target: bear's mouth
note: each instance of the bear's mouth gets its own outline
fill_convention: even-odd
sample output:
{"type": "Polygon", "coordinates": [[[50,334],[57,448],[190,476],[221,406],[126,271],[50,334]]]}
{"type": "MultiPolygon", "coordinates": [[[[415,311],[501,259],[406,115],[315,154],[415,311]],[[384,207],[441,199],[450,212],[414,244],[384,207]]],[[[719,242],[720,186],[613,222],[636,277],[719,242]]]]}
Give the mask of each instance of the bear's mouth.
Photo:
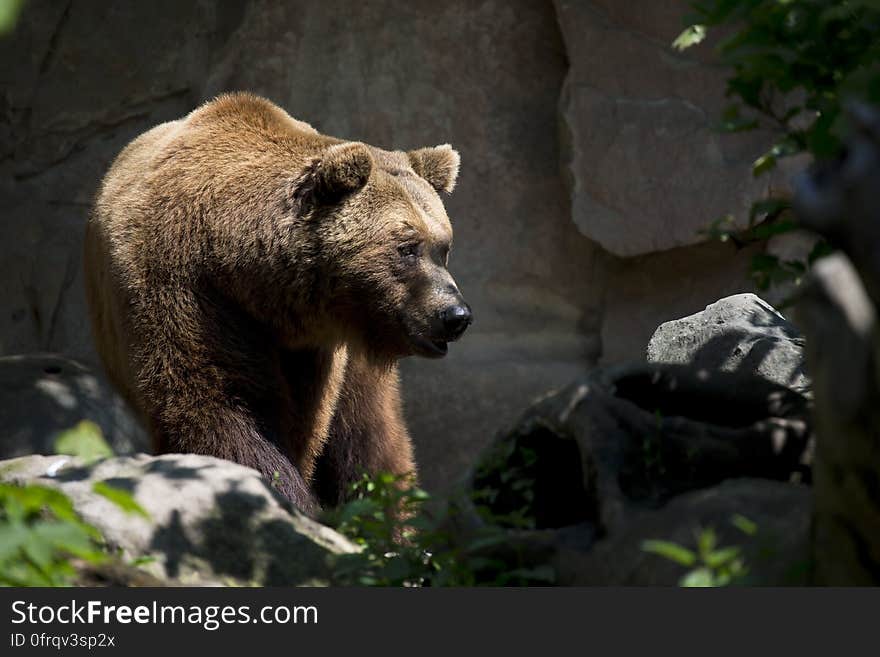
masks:
{"type": "Polygon", "coordinates": [[[446,341],[432,339],[419,335],[411,336],[411,341],[417,352],[421,355],[428,357],[440,358],[446,355],[448,351],[448,345],[446,341]]]}

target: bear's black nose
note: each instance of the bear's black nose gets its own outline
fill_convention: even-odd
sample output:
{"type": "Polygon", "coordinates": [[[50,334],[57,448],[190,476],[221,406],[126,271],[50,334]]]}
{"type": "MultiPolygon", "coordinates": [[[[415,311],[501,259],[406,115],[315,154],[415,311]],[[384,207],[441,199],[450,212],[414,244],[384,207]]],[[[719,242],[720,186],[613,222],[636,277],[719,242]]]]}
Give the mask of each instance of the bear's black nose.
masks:
{"type": "Polygon", "coordinates": [[[471,310],[468,304],[464,303],[450,306],[441,312],[441,317],[446,335],[449,341],[458,339],[472,322],[473,318],[471,310]]]}

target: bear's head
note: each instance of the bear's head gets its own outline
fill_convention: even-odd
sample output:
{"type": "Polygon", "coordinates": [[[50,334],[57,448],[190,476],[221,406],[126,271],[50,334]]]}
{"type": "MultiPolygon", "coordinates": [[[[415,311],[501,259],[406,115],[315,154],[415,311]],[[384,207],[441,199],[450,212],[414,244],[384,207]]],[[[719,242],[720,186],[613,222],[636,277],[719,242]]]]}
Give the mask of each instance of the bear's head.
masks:
{"type": "Polygon", "coordinates": [[[317,241],[314,251],[332,298],[333,314],[342,317],[345,325],[370,351],[392,357],[415,355],[440,358],[447,353],[447,343],[459,339],[472,321],[472,313],[447,268],[453,235],[451,225],[438,192],[450,193],[456,184],[460,155],[447,144],[408,152],[387,152],[356,142],[334,144],[315,160],[299,182],[296,193],[300,209],[317,241]]]}

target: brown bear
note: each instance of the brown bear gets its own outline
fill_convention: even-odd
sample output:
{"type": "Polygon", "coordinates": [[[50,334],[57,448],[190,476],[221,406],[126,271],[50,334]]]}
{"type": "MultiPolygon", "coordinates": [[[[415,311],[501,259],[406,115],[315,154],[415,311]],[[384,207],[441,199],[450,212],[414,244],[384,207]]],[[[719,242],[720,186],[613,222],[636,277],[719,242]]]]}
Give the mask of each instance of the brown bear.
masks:
{"type": "Polygon", "coordinates": [[[156,452],[191,452],[225,458],[259,470],[284,495],[307,513],[342,501],[351,481],[364,473],[416,474],[411,443],[402,417],[397,360],[410,355],[441,357],[471,322],[471,312],[446,268],[453,234],[438,191],[451,192],[456,181],[460,157],[448,144],[406,152],[385,150],[323,135],[262,97],[237,92],[218,97],[179,120],[158,125],[130,143],[116,159],[102,183],[85,233],[86,292],[98,351],[111,378],[149,427],[156,452]]]}

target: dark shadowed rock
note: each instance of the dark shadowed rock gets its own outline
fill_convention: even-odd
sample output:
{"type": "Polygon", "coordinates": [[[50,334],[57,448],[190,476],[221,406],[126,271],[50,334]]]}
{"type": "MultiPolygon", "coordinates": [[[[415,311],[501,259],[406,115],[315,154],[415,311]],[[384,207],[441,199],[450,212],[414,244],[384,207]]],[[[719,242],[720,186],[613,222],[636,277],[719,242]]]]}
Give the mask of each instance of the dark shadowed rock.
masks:
{"type": "Polygon", "coordinates": [[[498,519],[516,515],[533,529],[551,529],[586,523],[602,536],[626,524],[633,513],[661,506],[676,495],[738,477],[756,477],[779,480],[809,479],[809,402],[804,396],[761,378],[726,372],[702,373],[681,365],[644,364],[594,371],[573,384],[535,404],[511,431],[501,434],[479,462],[470,480],[470,488],[498,519]]]}
{"type": "Polygon", "coordinates": [[[125,560],[151,556],[154,560],[143,566],[152,575],[186,585],[230,584],[245,585],[303,585],[328,583],[332,574],[328,556],[354,552],[357,548],[340,534],[310,519],[290,507],[268,487],[257,471],[223,460],[205,456],[172,454],[155,457],[143,455],[107,459],[88,466],[72,456],[32,456],[0,462],[0,480],[13,483],[43,485],[57,488],[70,497],[82,518],[100,530],[111,549],[120,549],[125,560]],[[91,489],[97,481],[127,491],[149,513],[150,519],[124,511],[91,489]]]}
{"type": "Polygon", "coordinates": [[[641,550],[644,539],[667,540],[691,547],[700,528],[712,528],[719,536],[719,547],[741,546],[752,584],[802,584],[807,574],[810,488],[787,480],[808,480],[811,437],[807,397],[757,376],[733,372],[704,373],[682,365],[645,364],[594,371],[568,387],[537,402],[511,431],[501,434],[483,456],[463,492],[453,503],[452,528],[462,545],[479,544],[480,538],[501,531],[503,537],[478,550],[478,556],[525,568],[551,565],[557,584],[594,585],[633,584],[676,584],[686,569],[641,550]],[[759,525],[755,536],[743,534],[729,523],[736,513],[759,525]]]}
{"type": "Polygon", "coordinates": [[[103,378],[78,362],[53,354],[33,354],[1,357],[0,365],[0,459],[33,454],[53,454],[55,441],[60,433],[71,428],[82,420],[91,420],[99,426],[114,452],[120,454],[151,451],[146,433],[123,400],[103,378]]]}
{"type": "Polygon", "coordinates": [[[852,103],[847,112],[852,131],[842,155],[803,174],[797,181],[794,205],[800,223],[817,231],[843,252],[817,261],[796,308],[809,338],[808,360],[815,379],[817,441],[815,465],[815,500],[813,526],[814,583],[829,585],[880,585],[880,451],[877,444],[880,431],[880,331],[877,320],[880,297],[880,207],[877,194],[880,177],[880,108],[852,103]]]}
{"type": "Polygon", "coordinates": [[[757,374],[770,381],[801,391],[808,390],[810,384],[805,372],[804,340],[799,331],[771,306],[754,294],[738,294],[717,301],[696,314],[662,324],[652,336],[647,348],[648,362],[688,364],[699,370],[737,372],[747,375],[757,374]]]}
{"type": "Polygon", "coordinates": [[[755,479],[738,479],[725,482],[717,486],[679,496],[661,509],[636,516],[613,534],[595,544],[589,552],[571,549],[563,543],[552,557],[558,583],[566,585],[651,585],[674,586],[689,569],[664,557],[645,551],[642,546],[645,540],[664,540],[696,551],[696,537],[702,530],[711,529],[716,533],[718,548],[739,547],[747,572],[740,583],[755,585],[794,585],[807,583],[810,568],[809,541],[811,490],[805,486],[755,479]],[[742,516],[756,525],[752,536],[737,528],[731,521],[736,516],[742,516]]]}

